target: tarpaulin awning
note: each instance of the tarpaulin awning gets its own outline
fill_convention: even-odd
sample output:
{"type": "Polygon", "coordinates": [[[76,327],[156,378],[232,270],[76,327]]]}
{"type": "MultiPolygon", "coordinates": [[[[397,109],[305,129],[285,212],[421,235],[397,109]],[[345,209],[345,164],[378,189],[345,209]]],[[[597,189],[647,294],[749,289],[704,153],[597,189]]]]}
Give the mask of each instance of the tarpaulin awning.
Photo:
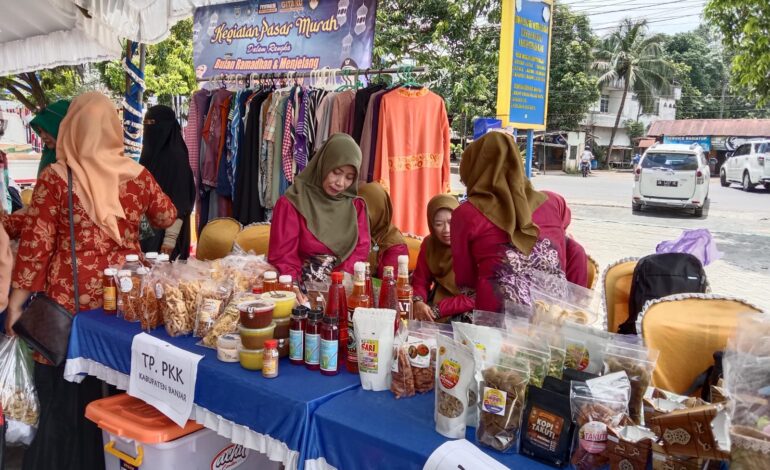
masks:
{"type": "Polygon", "coordinates": [[[121,39],[150,44],[158,42],[168,36],[170,28],[178,21],[193,14],[196,7],[228,2],[232,0],[36,0],[32,1],[0,0],[0,76],[15,74],[66,65],[76,65],[120,58],[122,52],[121,39]]]}
{"type": "Polygon", "coordinates": [[[647,135],[652,136],[724,136],[743,137],[770,136],[770,119],[690,119],[688,120],[660,120],[652,123],[647,135]]]}

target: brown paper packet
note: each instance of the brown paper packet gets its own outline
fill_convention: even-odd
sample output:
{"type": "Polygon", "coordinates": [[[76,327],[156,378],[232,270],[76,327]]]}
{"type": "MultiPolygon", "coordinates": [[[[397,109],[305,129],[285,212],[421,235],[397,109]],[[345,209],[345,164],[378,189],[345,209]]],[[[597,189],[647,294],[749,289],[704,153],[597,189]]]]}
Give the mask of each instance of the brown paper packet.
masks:
{"type": "Polygon", "coordinates": [[[650,426],[660,430],[659,436],[667,454],[708,459],[725,460],[729,459],[727,417],[725,408],[722,404],[700,405],[693,408],[678,410],[662,415],[651,418],[650,426]]]}
{"type": "Polygon", "coordinates": [[[610,463],[610,470],[646,470],[651,456],[651,447],[656,438],[655,434],[646,428],[639,426],[628,426],[618,429],[608,428],[607,452],[608,452],[610,463]]]}

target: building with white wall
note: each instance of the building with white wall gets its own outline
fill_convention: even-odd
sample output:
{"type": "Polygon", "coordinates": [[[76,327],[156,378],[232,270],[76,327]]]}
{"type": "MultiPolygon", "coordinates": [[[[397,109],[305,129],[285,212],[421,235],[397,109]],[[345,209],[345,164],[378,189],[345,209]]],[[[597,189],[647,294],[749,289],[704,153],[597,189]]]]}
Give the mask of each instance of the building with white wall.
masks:
{"type": "MultiPolygon", "coordinates": [[[[633,145],[627,133],[625,124],[626,120],[641,121],[647,129],[652,122],[660,120],[674,120],[676,116],[676,108],[677,102],[681,97],[681,89],[676,86],[672,96],[660,97],[657,101],[654,114],[643,114],[635,93],[629,91],[627,96],[613,144],[613,156],[607,161],[617,161],[630,160],[633,145]]],[[[623,92],[622,83],[602,86],[600,99],[594,104],[581,122],[581,126],[593,137],[595,145],[605,148],[609,146],[612,130],[619,110],[623,92]]]]}

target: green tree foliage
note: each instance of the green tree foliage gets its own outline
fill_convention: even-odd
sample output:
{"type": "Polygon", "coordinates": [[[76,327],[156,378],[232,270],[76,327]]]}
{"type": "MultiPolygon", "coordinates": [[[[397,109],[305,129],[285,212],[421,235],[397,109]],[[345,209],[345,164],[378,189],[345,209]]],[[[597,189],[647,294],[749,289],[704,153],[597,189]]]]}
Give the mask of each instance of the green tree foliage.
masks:
{"type": "Polygon", "coordinates": [[[658,34],[650,35],[646,20],[636,20],[626,19],[608,36],[602,40],[596,54],[595,68],[602,74],[598,81],[603,84],[618,84],[624,89],[618,112],[612,131],[608,148],[608,155],[611,159],[614,140],[629,91],[633,91],[636,95],[643,112],[653,111],[658,96],[669,92],[674,74],[673,66],[665,59],[663,48],[665,37],[658,34]]]}
{"type": "Polygon", "coordinates": [[[643,122],[639,121],[631,120],[627,120],[623,123],[625,127],[627,135],[632,141],[636,139],[645,135],[646,131],[646,127],[643,122]]]}
{"type": "Polygon", "coordinates": [[[770,102],[770,45],[770,3],[766,0],[710,0],[705,10],[706,18],[714,24],[722,33],[725,46],[736,53],[731,60],[732,69],[732,82],[737,89],[744,90],[762,105],[770,102]]]}
{"type": "Polygon", "coordinates": [[[724,48],[719,38],[707,26],[703,25],[693,31],[667,37],[665,48],[669,60],[675,64],[675,81],[682,90],[682,98],[677,104],[677,119],[749,118],[770,116],[767,106],[758,108],[756,100],[752,101],[744,92],[730,85],[731,77],[730,64],[734,55],[724,48]]]}
{"type": "Polygon", "coordinates": [[[591,105],[600,98],[596,78],[591,72],[591,66],[594,61],[594,50],[597,40],[592,31],[586,15],[572,12],[568,6],[558,4],[555,9],[552,42],[549,95],[548,128],[555,130],[577,130],[582,119],[588,111],[591,105]]]}
{"type": "Polygon", "coordinates": [[[68,99],[82,92],[85,86],[83,77],[84,67],[59,66],[55,68],[36,72],[24,73],[8,77],[0,77],[0,92],[5,98],[17,100],[30,110],[35,111],[44,107],[51,102],[61,99],[68,99]]]}
{"type": "MultiPolygon", "coordinates": [[[[196,82],[192,54],[192,20],[188,19],[179,22],[172,28],[170,36],[165,40],[155,45],[147,46],[145,70],[145,82],[147,86],[145,93],[145,100],[150,96],[156,96],[161,104],[170,104],[173,95],[189,95],[196,87],[196,82]]],[[[100,64],[99,69],[105,84],[115,95],[123,95],[125,91],[125,74],[119,61],[113,61],[100,64]]],[[[133,60],[137,65],[139,59],[135,56],[133,60]]]]}
{"type": "MultiPolygon", "coordinates": [[[[383,66],[401,65],[405,59],[411,59],[419,65],[430,67],[431,72],[422,79],[446,99],[449,113],[459,117],[454,120],[453,127],[460,132],[475,117],[495,115],[498,66],[499,30],[501,7],[499,0],[424,0],[419,2],[410,0],[380,0],[378,7],[374,51],[374,63],[383,66]]],[[[590,106],[599,96],[596,80],[590,72],[596,40],[585,15],[574,13],[566,6],[557,6],[555,11],[549,92],[549,108],[548,127],[552,129],[578,129],[580,121],[590,106]]]]}
{"type": "Polygon", "coordinates": [[[493,26],[500,23],[500,0],[381,0],[378,5],[373,60],[375,66],[391,67],[414,61],[416,65],[429,67],[430,72],[418,78],[446,99],[448,114],[467,118],[465,123],[462,118],[454,119],[453,127],[461,132],[474,116],[494,116],[495,109],[499,38],[499,28],[493,26]]]}

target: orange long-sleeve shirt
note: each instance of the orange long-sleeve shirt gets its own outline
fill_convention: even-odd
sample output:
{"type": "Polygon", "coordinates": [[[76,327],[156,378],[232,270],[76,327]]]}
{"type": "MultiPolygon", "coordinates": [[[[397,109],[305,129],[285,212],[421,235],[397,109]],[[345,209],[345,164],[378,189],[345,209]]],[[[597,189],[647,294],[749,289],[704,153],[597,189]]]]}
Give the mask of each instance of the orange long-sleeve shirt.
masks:
{"type": "Polygon", "coordinates": [[[450,130],[443,98],[425,88],[419,90],[400,89],[383,95],[380,107],[378,126],[378,138],[376,148],[374,180],[382,184],[390,194],[393,206],[393,223],[403,232],[424,236],[430,233],[425,214],[429,200],[437,194],[450,192],[450,130]]]}

